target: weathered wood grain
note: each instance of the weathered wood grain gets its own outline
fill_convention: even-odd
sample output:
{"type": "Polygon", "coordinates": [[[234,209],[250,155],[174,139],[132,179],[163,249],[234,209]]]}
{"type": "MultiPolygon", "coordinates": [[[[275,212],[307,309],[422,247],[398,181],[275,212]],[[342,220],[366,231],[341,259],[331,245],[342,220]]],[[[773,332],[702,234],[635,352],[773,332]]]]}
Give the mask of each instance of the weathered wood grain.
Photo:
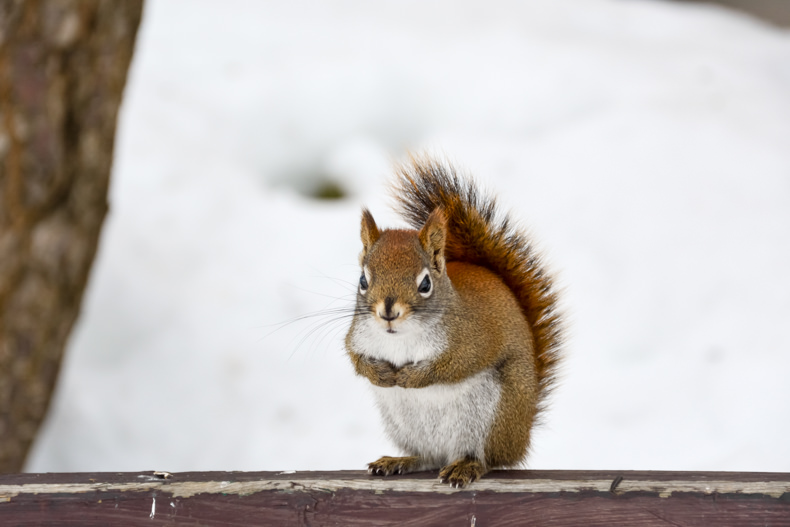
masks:
{"type": "Polygon", "coordinates": [[[457,490],[440,483],[432,473],[386,478],[375,477],[356,471],[333,472],[229,472],[177,473],[166,479],[147,473],[24,474],[0,476],[0,525],[306,525],[457,525],[462,526],[507,525],[625,525],[646,526],[757,525],[790,526],[790,474],[770,473],[543,471],[496,471],[467,489],[457,490]]]}

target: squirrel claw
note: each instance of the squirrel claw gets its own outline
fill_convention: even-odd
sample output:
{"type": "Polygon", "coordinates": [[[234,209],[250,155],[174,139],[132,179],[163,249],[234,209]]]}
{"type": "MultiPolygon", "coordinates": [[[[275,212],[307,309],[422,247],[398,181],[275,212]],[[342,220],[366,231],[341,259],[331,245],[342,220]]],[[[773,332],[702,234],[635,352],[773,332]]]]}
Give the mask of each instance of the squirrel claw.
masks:
{"type": "Polygon", "coordinates": [[[449,483],[451,487],[458,489],[465,487],[478,479],[485,473],[485,470],[480,462],[471,458],[465,458],[444,467],[440,472],[440,479],[442,483],[449,483]]]}
{"type": "Polygon", "coordinates": [[[368,465],[368,472],[373,475],[379,476],[400,475],[413,471],[419,462],[417,457],[390,457],[386,456],[368,465]]]}

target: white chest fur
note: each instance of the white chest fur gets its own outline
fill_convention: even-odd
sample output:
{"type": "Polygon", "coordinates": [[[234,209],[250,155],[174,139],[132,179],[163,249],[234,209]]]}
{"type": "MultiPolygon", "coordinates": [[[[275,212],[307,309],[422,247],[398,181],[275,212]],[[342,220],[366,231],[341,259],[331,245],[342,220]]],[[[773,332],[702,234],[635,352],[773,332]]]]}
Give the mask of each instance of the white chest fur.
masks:
{"type": "Polygon", "coordinates": [[[425,461],[424,469],[437,468],[469,455],[484,461],[485,443],[499,403],[501,388],[493,370],[485,370],[459,383],[448,385],[436,385],[418,389],[390,388],[373,387],[377,403],[382,415],[388,435],[405,453],[422,457],[425,461]]]}
{"type": "Polygon", "coordinates": [[[447,339],[439,327],[438,321],[426,323],[408,319],[399,325],[396,333],[389,333],[370,316],[358,322],[351,336],[353,350],[369,357],[387,361],[398,367],[411,363],[434,358],[440,354],[447,346],[447,339]]]}

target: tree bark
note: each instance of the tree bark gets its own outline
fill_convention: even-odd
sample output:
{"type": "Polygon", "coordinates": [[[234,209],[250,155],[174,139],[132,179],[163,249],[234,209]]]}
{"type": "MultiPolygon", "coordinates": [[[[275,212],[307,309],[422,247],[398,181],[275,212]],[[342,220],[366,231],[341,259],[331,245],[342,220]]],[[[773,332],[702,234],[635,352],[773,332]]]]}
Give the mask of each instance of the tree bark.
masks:
{"type": "Polygon", "coordinates": [[[107,192],[112,159],[116,118],[141,16],[142,0],[0,0],[0,472],[19,472],[46,411],[58,373],[66,341],[78,314],[107,208],[107,192]]]}

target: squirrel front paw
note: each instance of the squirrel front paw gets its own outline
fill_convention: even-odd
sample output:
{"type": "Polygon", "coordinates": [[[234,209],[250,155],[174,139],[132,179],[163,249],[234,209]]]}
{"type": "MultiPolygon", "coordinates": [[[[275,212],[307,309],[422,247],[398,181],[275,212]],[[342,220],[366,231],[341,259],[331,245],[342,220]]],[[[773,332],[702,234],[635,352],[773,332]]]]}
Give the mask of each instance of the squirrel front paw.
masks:
{"type": "Polygon", "coordinates": [[[428,361],[420,361],[420,362],[409,364],[398,369],[396,376],[396,385],[403,388],[420,388],[425,387],[431,384],[429,378],[426,374],[428,366],[428,361]]]}
{"type": "Polygon", "coordinates": [[[361,356],[358,359],[355,363],[357,373],[367,378],[373,384],[380,387],[392,387],[396,385],[396,368],[389,362],[377,359],[361,356]]]}

